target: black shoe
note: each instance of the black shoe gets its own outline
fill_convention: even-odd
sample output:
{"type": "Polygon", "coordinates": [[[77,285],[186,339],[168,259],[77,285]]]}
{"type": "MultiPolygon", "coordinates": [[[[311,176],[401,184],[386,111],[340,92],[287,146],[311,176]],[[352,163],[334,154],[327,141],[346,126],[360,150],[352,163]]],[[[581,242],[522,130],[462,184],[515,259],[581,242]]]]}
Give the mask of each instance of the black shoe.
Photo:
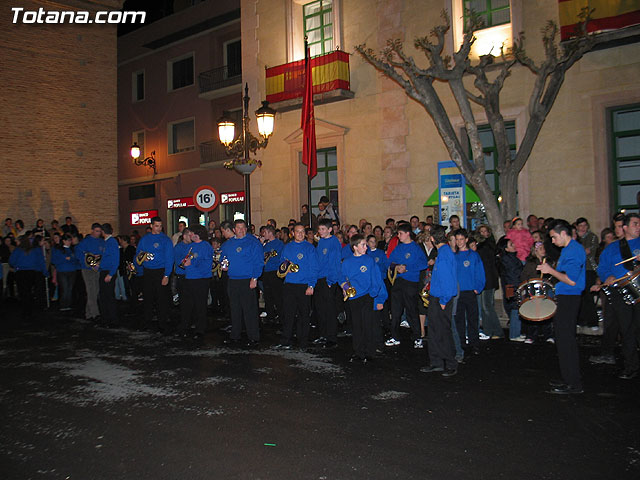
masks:
{"type": "Polygon", "coordinates": [[[638,370],[623,370],[618,376],[619,379],[627,380],[635,378],[638,374],[638,370]]]}
{"type": "Polygon", "coordinates": [[[327,339],[324,337],[319,337],[312,342],[312,343],[317,346],[324,345],[327,343],[327,339]]]}
{"type": "Polygon", "coordinates": [[[472,350],[473,355],[480,355],[480,349],[477,347],[473,347],[472,350]]]}
{"type": "Polygon", "coordinates": [[[444,368],[443,367],[435,366],[425,366],[420,369],[420,372],[425,373],[440,372],[444,372],[444,368]]]}
{"type": "Polygon", "coordinates": [[[443,377],[452,377],[456,375],[457,373],[457,368],[450,368],[452,369],[447,369],[440,375],[443,377]]]}
{"type": "Polygon", "coordinates": [[[291,350],[292,348],[292,346],[291,345],[283,344],[279,344],[274,347],[274,348],[278,350],[291,350]]]}
{"type": "Polygon", "coordinates": [[[236,339],[232,339],[228,338],[223,341],[223,344],[230,347],[238,347],[240,344],[240,340],[236,339]]]}
{"type": "Polygon", "coordinates": [[[255,340],[249,340],[246,345],[247,348],[251,349],[258,348],[259,346],[259,341],[255,340]]]}
{"type": "Polygon", "coordinates": [[[328,341],[322,345],[323,349],[328,350],[337,348],[337,343],[332,341],[328,341]]]}
{"type": "Polygon", "coordinates": [[[553,379],[549,381],[549,386],[552,387],[556,388],[561,387],[565,387],[567,386],[565,382],[561,380],[553,380],[553,379]]]}
{"type": "Polygon", "coordinates": [[[355,355],[352,355],[349,361],[351,362],[349,363],[366,363],[366,356],[365,358],[359,357],[360,356],[353,354],[355,355]]]}
{"type": "Polygon", "coordinates": [[[548,391],[548,393],[561,395],[574,394],[579,394],[583,393],[583,389],[580,387],[573,387],[568,385],[565,385],[561,386],[555,387],[548,391]]]}
{"type": "Polygon", "coordinates": [[[195,333],[192,338],[193,338],[194,341],[198,342],[202,342],[203,340],[203,335],[200,333],[195,333]]]}

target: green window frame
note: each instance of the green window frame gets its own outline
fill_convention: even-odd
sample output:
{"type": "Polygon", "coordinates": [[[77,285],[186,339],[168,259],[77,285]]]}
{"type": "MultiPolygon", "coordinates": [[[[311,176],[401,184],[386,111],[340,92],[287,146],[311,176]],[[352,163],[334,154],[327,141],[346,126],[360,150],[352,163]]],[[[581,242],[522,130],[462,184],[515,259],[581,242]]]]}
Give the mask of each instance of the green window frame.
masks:
{"type": "MultiPolygon", "coordinates": [[[[496,198],[500,197],[500,192],[499,173],[497,169],[498,159],[498,155],[493,134],[490,125],[482,125],[478,127],[478,132],[483,148],[485,168],[485,177],[496,198]]],[[[505,122],[505,128],[507,135],[510,151],[513,159],[517,151],[515,125],[515,121],[505,122]]],[[[471,159],[471,148],[469,144],[469,155],[471,159]]]]}
{"type": "Polygon", "coordinates": [[[317,205],[320,197],[327,196],[331,201],[336,210],[338,206],[337,197],[338,188],[337,161],[337,150],[334,146],[330,148],[322,149],[317,150],[316,154],[317,162],[317,175],[312,179],[311,184],[312,212],[316,215],[319,211],[317,205]]]}
{"type": "Polygon", "coordinates": [[[464,22],[465,28],[468,23],[469,17],[468,12],[472,11],[479,15],[484,21],[484,28],[490,28],[499,25],[510,23],[510,0],[463,0],[464,14],[464,22]]]}
{"type": "Polygon", "coordinates": [[[325,54],[333,51],[333,0],[318,0],[303,5],[303,16],[304,34],[307,38],[311,57],[325,54]]]}
{"type": "Polygon", "coordinates": [[[612,194],[615,211],[621,211],[638,210],[636,196],[640,189],[640,104],[611,108],[609,120],[611,144],[612,194]]]}

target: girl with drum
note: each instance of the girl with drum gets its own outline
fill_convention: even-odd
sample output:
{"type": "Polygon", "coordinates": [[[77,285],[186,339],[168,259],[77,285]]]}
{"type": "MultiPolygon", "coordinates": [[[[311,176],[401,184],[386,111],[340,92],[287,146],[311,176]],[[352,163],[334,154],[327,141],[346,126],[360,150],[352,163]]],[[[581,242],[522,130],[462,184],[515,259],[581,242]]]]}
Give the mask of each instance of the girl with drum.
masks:
{"type": "MultiPolygon", "coordinates": [[[[521,283],[527,282],[531,279],[539,278],[539,274],[536,269],[538,265],[542,264],[546,259],[546,251],[543,242],[536,242],[532,248],[524,267],[521,276],[521,283]]],[[[541,322],[530,322],[525,320],[523,323],[523,329],[526,336],[525,343],[529,344],[533,343],[537,338],[541,338],[550,343],[555,343],[553,336],[553,332],[551,318],[541,322]]]]}

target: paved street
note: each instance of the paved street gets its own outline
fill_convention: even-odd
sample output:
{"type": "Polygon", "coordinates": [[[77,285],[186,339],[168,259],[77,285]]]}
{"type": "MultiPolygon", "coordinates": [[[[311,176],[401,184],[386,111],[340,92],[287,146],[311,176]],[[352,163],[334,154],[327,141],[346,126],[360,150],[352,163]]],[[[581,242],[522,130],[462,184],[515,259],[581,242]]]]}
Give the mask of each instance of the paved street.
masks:
{"type": "MultiPolygon", "coordinates": [[[[0,408],[4,425],[0,434],[0,469],[2,479],[426,479],[573,479],[640,478],[640,392],[638,380],[618,381],[611,366],[593,366],[582,362],[586,394],[559,398],[546,393],[548,379],[557,377],[555,346],[514,344],[503,341],[484,342],[481,355],[468,359],[451,380],[418,372],[426,362],[426,351],[409,349],[407,343],[367,366],[349,364],[349,338],[342,339],[339,351],[326,352],[281,352],[270,348],[277,340],[273,329],[267,330],[260,350],[222,348],[224,321],[216,321],[200,348],[187,341],[130,330],[97,328],[83,320],[51,314],[34,323],[20,325],[13,310],[3,310],[0,341],[0,408]]],[[[596,352],[597,337],[580,337],[582,360],[596,352]]]]}

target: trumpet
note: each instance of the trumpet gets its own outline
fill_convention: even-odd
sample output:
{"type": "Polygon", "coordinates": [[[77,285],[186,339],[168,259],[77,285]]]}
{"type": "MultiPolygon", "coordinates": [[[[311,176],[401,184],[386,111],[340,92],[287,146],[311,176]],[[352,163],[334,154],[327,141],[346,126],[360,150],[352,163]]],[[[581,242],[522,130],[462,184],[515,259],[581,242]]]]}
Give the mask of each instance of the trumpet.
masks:
{"type": "Polygon", "coordinates": [[[219,279],[222,275],[222,273],[220,259],[221,254],[219,250],[214,252],[213,256],[212,265],[212,275],[217,275],[219,279]]]}
{"type": "Polygon", "coordinates": [[[342,285],[344,298],[342,299],[345,301],[356,296],[357,293],[355,288],[351,285],[348,279],[347,279],[345,283],[342,285]]]}
{"type": "Polygon", "coordinates": [[[429,288],[429,284],[427,284],[420,292],[420,296],[422,301],[425,308],[429,306],[430,299],[429,288]]]}
{"type": "Polygon", "coordinates": [[[288,260],[284,260],[280,265],[276,274],[280,278],[285,278],[288,273],[295,273],[299,271],[299,265],[295,264],[288,260]]]}
{"type": "Polygon", "coordinates": [[[189,260],[194,258],[194,254],[192,252],[192,247],[191,247],[188,252],[184,259],[180,262],[179,267],[184,269],[185,267],[185,263],[189,260]]]}
{"type": "Polygon", "coordinates": [[[126,261],[125,264],[125,268],[127,276],[127,277],[130,281],[133,275],[136,275],[136,270],[135,265],[134,263],[130,261],[126,261]]]}
{"type": "Polygon", "coordinates": [[[264,263],[266,264],[270,259],[275,257],[278,256],[278,252],[274,250],[270,250],[272,251],[266,252],[264,254],[264,263]]]}
{"type": "Polygon", "coordinates": [[[155,257],[154,253],[141,251],[136,256],[136,263],[141,266],[146,261],[150,261],[154,260],[155,257]]]}
{"type": "Polygon", "coordinates": [[[85,252],[85,265],[90,268],[94,268],[99,266],[101,259],[102,255],[98,254],[95,254],[87,252],[86,254],[85,252]]]}
{"type": "Polygon", "coordinates": [[[397,276],[396,266],[397,268],[398,264],[393,263],[388,267],[387,276],[387,277],[391,285],[393,286],[397,276]]]}

